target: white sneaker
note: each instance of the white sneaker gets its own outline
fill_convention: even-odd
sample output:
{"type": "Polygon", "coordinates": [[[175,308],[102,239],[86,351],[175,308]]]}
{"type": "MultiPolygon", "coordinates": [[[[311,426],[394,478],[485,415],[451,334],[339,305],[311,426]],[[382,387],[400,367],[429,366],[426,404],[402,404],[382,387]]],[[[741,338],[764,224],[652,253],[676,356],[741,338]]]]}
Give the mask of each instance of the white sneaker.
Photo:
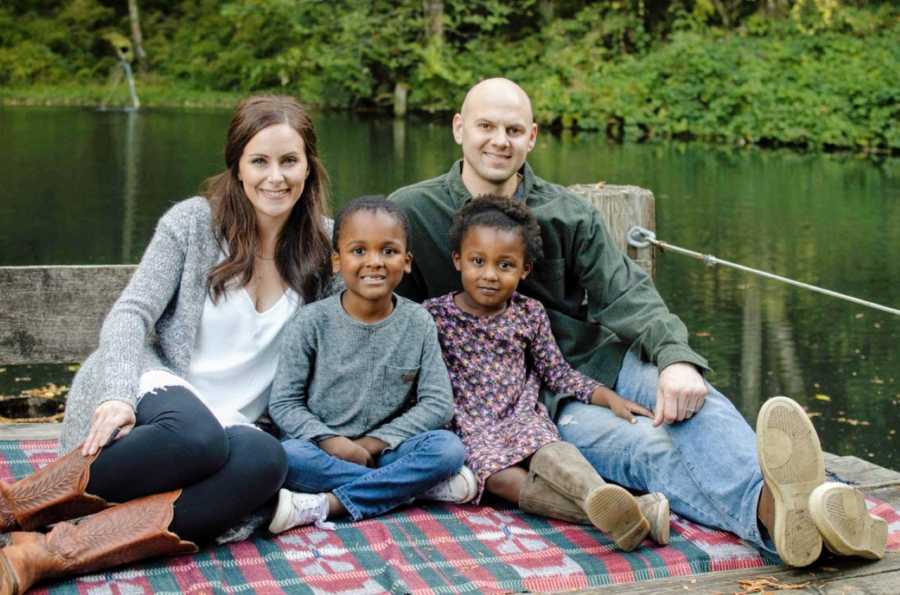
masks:
{"type": "Polygon", "coordinates": [[[466,503],[472,500],[476,497],[478,490],[478,485],[477,480],[473,472],[467,466],[463,466],[455,475],[425,491],[418,497],[423,499],[460,504],[466,503]]]}
{"type": "Polygon", "coordinates": [[[328,514],[328,501],[325,494],[317,494],[299,493],[280,488],[278,504],[268,529],[272,533],[280,533],[297,526],[313,524],[321,528],[333,529],[333,524],[324,522],[328,514]]]}

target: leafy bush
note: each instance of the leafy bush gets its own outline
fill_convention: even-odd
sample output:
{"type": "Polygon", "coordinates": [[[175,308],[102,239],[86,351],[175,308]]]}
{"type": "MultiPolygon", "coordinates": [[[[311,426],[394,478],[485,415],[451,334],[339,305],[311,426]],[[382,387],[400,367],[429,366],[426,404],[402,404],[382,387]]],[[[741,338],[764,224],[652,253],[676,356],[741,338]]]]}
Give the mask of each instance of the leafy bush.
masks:
{"type": "MultiPolygon", "coordinates": [[[[142,0],[141,5],[145,43],[155,90],[169,81],[182,90],[225,93],[270,90],[296,94],[309,103],[338,108],[391,108],[396,85],[407,85],[409,109],[432,112],[456,110],[466,90],[480,78],[502,75],[515,79],[531,93],[537,120],[552,126],[604,130],[617,139],[698,138],[717,142],[900,152],[898,97],[900,86],[900,45],[897,40],[898,9],[893,3],[858,0],[634,0],[524,0],[513,4],[502,0],[442,0],[442,36],[430,31],[422,0],[335,0],[331,2],[291,0],[142,0]]],[[[8,0],[0,10],[0,84],[16,87],[79,82],[97,86],[116,64],[101,35],[111,30],[129,33],[127,3],[108,0],[8,0]]]]}

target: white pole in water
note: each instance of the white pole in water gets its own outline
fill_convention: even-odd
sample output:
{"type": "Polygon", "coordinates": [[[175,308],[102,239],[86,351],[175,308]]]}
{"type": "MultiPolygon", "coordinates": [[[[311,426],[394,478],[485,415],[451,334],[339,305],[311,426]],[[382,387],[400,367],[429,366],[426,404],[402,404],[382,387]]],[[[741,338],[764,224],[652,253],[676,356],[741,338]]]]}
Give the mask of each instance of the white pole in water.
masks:
{"type": "Polygon", "coordinates": [[[125,60],[119,60],[125,73],[127,81],[129,86],[129,90],[132,102],[132,109],[136,110],[140,108],[140,102],[136,92],[136,89],[131,65],[125,60]]]}
{"type": "Polygon", "coordinates": [[[692,257],[702,261],[708,266],[722,265],[812,291],[882,311],[891,314],[900,316],[900,310],[802,282],[785,277],[718,258],[712,255],[697,252],[657,240],[654,232],[639,226],[633,226],[627,233],[628,244],[636,248],[643,248],[651,244],[665,251],[670,251],[692,257]]]}

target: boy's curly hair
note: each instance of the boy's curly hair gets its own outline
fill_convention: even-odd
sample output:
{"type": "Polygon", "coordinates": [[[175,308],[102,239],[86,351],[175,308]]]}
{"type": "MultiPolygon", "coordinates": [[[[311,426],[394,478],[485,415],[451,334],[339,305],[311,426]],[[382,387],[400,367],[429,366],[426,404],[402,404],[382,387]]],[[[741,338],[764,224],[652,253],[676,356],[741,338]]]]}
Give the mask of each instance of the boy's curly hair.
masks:
{"type": "Polygon", "coordinates": [[[343,223],[351,216],[357,212],[363,210],[374,213],[380,211],[392,217],[403,229],[405,237],[406,250],[410,252],[410,245],[412,233],[410,223],[405,213],[394,203],[388,200],[382,195],[364,195],[354,199],[344,206],[335,217],[332,236],[332,249],[337,252],[339,248],[340,233],[343,223]]]}
{"type": "Polygon", "coordinates": [[[468,202],[456,213],[449,231],[449,240],[451,252],[459,253],[463,237],[471,227],[482,226],[519,232],[525,245],[525,264],[532,264],[543,257],[543,250],[540,226],[532,213],[524,203],[499,195],[486,194],[474,198],[468,202]]]}

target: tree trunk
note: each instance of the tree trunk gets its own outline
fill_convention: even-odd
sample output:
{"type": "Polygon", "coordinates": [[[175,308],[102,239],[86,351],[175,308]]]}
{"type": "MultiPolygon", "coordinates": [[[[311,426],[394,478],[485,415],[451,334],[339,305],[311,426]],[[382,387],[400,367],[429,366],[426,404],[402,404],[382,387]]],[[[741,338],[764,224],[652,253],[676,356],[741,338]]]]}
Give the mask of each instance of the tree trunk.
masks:
{"type": "Polygon", "coordinates": [[[426,38],[426,43],[429,44],[433,42],[438,43],[443,43],[443,17],[444,9],[443,0],[423,0],[423,8],[425,16],[426,38]]]}
{"type": "Polygon", "coordinates": [[[552,23],[554,16],[554,4],[553,0],[541,0],[538,5],[538,9],[544,24],[546,25],[552,23]]]}
{"type": "Polygon", "coordinates": [[[138,7],[138,0],[128,0],[130,24],[131,24],[132,38],[135,53],[138,65],[138,71],[143,74],[147,72],[147,61],[145,52],[143,46],[142,34],[140,24],[140,19],[138,7]]]}

